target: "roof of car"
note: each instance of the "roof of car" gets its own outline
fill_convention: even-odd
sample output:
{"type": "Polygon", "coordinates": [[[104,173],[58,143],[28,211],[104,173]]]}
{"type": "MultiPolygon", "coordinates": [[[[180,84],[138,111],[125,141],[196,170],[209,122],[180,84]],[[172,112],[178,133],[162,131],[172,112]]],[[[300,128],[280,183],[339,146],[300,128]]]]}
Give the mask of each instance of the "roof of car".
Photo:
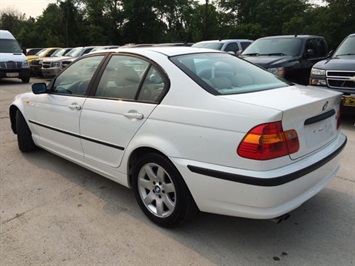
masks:
{"type": "Polygon", "coordinates": [[[185,46],[152,46],[148,47],[137,47],[127,48],[129,47],[124,48],[120,47],[121,48],[107,50],[97,51],[90,54],[101,53],[106,53],[119,52],[130,53],[143,54],[141,55],[147,54],[148,51],[163,54],[167,56],[174,56],[183,54],[204,53],[221,53],[221,51],[202,48],[196,48],[185,46]]]}
{"type": "Polygon", "coordinates": [[[207,43],[222,42],[233,42],[248,41],[252,42],[254,40],[244,39],[223,39],[219,40],[211,40],[201,41],[197,43],[207,43]]]}
{"type": "Polygon", "coordinates": [[[313,38],[323,38],[322,36],[312,35],[279,35],[275,36],[268,36],[260,38],[258,39],[271,39],[276,38],[274,39],[279,38],[296,38],[300,39],[313,38]]]}

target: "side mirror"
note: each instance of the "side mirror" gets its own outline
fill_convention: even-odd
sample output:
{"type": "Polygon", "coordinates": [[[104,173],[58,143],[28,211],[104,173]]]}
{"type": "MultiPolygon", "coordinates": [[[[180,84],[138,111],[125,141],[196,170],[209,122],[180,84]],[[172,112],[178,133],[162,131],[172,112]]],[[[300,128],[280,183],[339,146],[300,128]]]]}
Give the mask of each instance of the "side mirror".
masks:
{"type": "Polygon", "coordinates": [[[46,83],[34,83],[32,86],[32,92],[35,94],[40,94],[47,93],[48,91],[46,83]]]}

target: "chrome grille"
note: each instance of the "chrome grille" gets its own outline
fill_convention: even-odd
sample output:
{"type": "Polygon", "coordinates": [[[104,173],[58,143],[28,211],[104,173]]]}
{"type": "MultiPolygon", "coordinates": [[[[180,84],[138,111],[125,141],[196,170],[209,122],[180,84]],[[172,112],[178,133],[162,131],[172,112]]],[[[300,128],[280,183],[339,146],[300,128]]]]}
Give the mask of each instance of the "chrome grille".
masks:
{"type": "Polygon", "coordinates": [[[337,71],[331,70],[326,72],[327,83],[330,88],[343,89],[351,89],[355,88],[355,71],[337,71]]]}
{"type": "Polygon", "coordinates": [[[22,63],[23,62],[8,61],[6,62],[0,62],[0,68],[3,69],[21,69],[22,63]]]}
{"type": "Polygon", "coordinates": [[[43,68],[50,68],[51,64],[51,62],[43,62],[42,65],[43,68]]]}

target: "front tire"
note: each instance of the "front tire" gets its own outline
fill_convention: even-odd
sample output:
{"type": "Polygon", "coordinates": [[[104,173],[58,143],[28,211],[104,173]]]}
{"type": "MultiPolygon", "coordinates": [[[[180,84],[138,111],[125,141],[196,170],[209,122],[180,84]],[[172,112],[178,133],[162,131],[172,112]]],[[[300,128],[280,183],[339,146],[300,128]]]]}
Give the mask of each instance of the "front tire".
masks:
{"type": "Polygon", "coordinates": [[[152,153],[141,156],[134,168],[132,184],[137,201],[140,207],[147,217],[155,223],[164,227],[174,227],[184,222],[192,217],[196,212],[197,208],[193,199],[183,179],[178,171],[168,159],[161,155],[152,153]]]}
{"type": "Polygon", "coordinates": [[[17,110],[16,117],[16,126],[18,145],[19,149],[23,152],[30,152],[38,149],[38,148],[33,141],[31,132],[22,114],[19,110],[17,110]]]}

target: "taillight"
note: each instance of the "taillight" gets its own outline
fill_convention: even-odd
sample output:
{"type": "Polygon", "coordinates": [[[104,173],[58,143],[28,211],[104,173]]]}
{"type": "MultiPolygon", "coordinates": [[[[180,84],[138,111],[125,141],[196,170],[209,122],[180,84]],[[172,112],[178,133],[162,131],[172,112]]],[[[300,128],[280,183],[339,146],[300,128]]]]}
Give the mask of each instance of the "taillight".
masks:
{"type": "Polygon", "coordinates": [[[337,128],[338,130],[341,124],[341,107],[339,107],[337,114],[337,118],[336,116],[337,120],[337,128]]]}
{"type": "Polygon", "coordinates": [[[273,122],[272,123],[262,124],[255,127],[249,131],[240,144],[237,150],[238,155],[245,158],[259,160],[267,160],[276,158],[280,157],[297,152],[299,149],[299,142],[297,133],[295,130],[291,130],[283,131],[281,121],[273,122]]]}

